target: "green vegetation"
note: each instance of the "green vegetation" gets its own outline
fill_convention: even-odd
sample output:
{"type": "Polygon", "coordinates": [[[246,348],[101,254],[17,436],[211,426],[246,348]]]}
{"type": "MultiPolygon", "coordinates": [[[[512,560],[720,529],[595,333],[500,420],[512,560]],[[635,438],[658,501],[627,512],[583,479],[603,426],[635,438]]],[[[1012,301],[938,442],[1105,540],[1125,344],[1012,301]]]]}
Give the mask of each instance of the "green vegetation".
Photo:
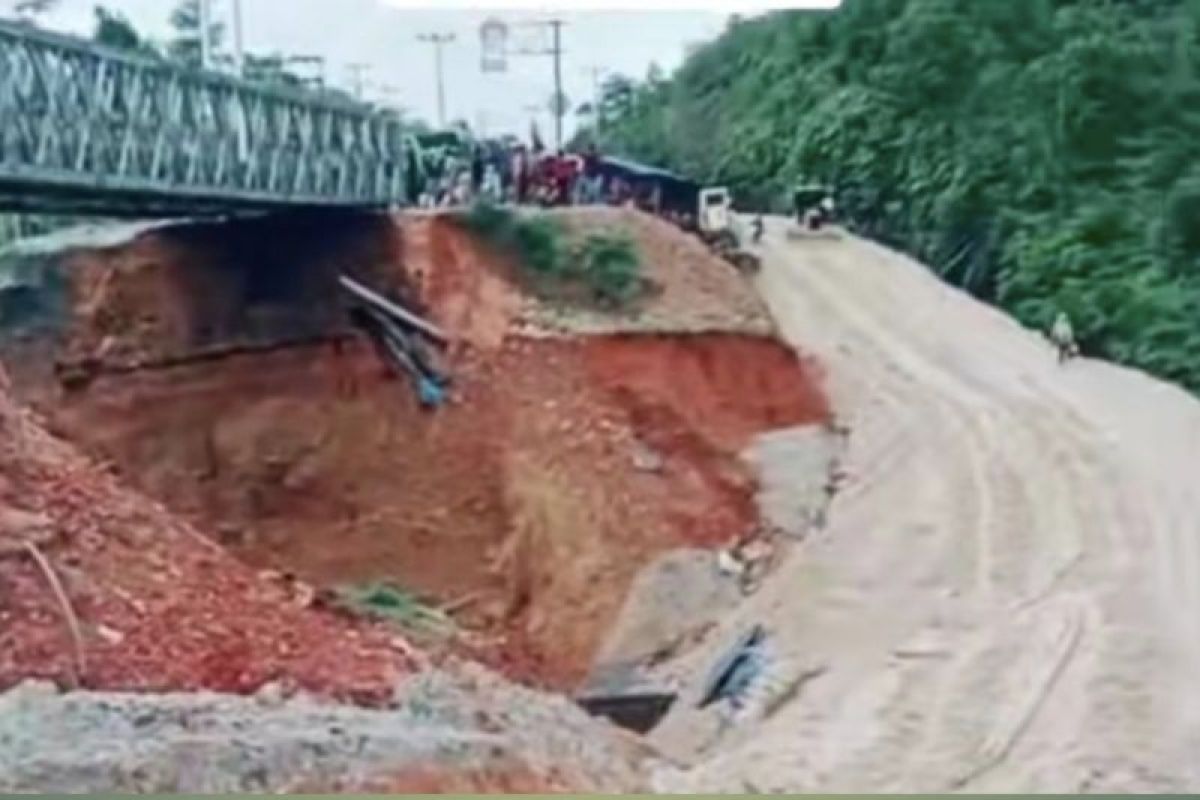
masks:
{"type": "Polygon", "coordinates": [[[729,185],[744,206],[782,210],[788,189],[799,183],[831,183],[852,228],[916,255],[949,281],[1009,310],[1027,324],[1044,328],[1059,307],[1071,314],[1083,351],[1137,366],[1200,390],[1200,1],[1176,0],[847,0],[838,12],[784,12],[733,23],[719,39],[696,52],[671,79],[609,79],[601,96],[599,142],[607,151],[656,162],[707,181],[729,185]]]}
{"type": "Polygon", "coordinates": [[[98,6],[93,9],[95,17],[93,33],[93,40],[108,47],[134,52],[144,55],[157,56],[158,54],[152,43],[143,39],[136,29],[123,14],[98,6]]]}
{"type": "Polygon", "coordinates": [[[641,263],[634,243],[627,235],[616,232],[589,234],[576,251],[575,258],[583,274],[603,300],[616,304],[627,302],[641,290],[641,263]]]}
{"type": "MultiPolygon", "coordinates": [[[[141,34],[125,15],[100,5],[94,7],[93,40],[108,47],[132,52],[144,57],[169,61],[193,70],[199,70],[202,62],[201,29],[201,14],[198,0],[176,0],[170,11],[169,20],[171,35],[159,43],[141,34]]],[[[278,53],[248,53],[244,54],[241,77],[259,84],[312,91],[346,102],[360,102],[345,91],[324,85],[320,79],[307,79],[294,71],[295,65],[324,63],[320,56],[301,56],[278,53]]],[[[223,24],[214,21],[209,27],[209,40],[214,52],[214,65],[228,72],[234,71],[233,57],[225,47],[226,32],[223,24]]]]}
{"type": "Polygon", "coordinates": [[[355,613],[383,620],[401,627],[410,632],[441,636],[452,635],[456,627],[453,619],[439,609],[424,602],[417,596],[391,583],[379,582],[340,587],[336,592],[337,601],[345,608],[355,613]]]}
{"type": "Polygon", "coordinates": [[[499,248],[513,254],[516,262],[533,281],[535,288],[547,293],[563,295],[561,290],[580,285],[588,290],[592,299],[612,307],[634,300],[642,289],[641,264],[635,244],[627,236],[617,233],[591,233],[576,245],[568,244],[569,233],[558,219],[547,215],[523,215],[491,204],[479,203],[458,218],[465,227],[499,248]]]}

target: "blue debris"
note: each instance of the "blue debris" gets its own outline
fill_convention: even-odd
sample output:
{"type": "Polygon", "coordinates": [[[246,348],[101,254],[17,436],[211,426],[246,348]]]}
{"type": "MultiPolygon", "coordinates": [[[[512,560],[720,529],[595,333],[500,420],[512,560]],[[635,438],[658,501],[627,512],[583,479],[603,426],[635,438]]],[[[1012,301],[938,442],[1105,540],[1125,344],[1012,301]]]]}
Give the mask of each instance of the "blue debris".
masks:
{"type": "Polygon", "coordinates": [[[446,397],[445,389],[437,382],[422,374],[418,381],[418,392],[421,404],[426,407],[431,408],[437,408],[444,404],[446,397]]]}
{"type": "Polygon", "coordinates": [[[762,625],[755,625],[751,630],[741,636],[731,649],[716,663],[705,685],[698,708],[703,708],[722,700],[727,700],[735,707],[739,707],[747,689],[762,671],[766,661],[765,643],[766,632],[762,625]]]}

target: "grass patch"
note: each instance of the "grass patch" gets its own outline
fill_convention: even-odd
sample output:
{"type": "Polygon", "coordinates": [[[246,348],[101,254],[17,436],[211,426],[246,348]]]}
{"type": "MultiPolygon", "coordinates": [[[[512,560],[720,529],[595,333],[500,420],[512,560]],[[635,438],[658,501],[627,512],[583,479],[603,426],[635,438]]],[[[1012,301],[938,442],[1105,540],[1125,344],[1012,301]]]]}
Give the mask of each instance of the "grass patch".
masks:
{"type": "Polygon", "coordinates": [[[591,301],[610,306],[619,306],[635,300],[647,287],[642,275],[642,264],[636,245],[630,237],[620,232],[591,233],[579,242],[570,243],[568,231],[559,220],[547,215],[523,216],[503,207],[482,203],[457,217],[461,224],[496,247],[513,255],[519,267],[539,293],[570,300],[573,296],[572,288],[584,288],[591,301]]]}
{"type": "Polygon", "coordinates": [[[354,613],[391,623],[410,632],[436,636],[449,636],[456,632],[456,624],[450,616],[438,608],[426,602],[415,594],[389,582],[373,582],[369,583],[343,586],[335,590],[338,605],[354,613]]]}
{"type": "Polygon", "coordinates": [[[574,255],[588,283],[601,299],[611,303],[619,304],[629,301],[642,290],[641,263],[635,244],[628,235],[621,233],[594,234],[587,236],[574,255]]]}

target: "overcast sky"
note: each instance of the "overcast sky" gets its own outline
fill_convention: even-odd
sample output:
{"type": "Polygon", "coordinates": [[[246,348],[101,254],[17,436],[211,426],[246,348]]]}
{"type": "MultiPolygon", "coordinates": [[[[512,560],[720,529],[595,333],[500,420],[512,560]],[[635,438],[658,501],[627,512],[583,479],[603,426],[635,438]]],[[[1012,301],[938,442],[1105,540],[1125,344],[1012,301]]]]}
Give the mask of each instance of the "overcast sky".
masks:
{"type": "MultiPolygon", "coordinates": [[[[348,88],[353,85],[348,65],[361,62],[372,65],[366,79],[368,96],[381,99],[381,85],[396,88],[390,100],[435,123],[437,112],[433,48],[416,40],[421,32],[449,32],[457,38],[444,49],[448,120],[462,118],[492,134],[503,132],[528,133],[530,114],[538,113],[541,130],[548,140],[551,133],[549,107],[554,86],[551,57],[513,57],[505,74],[482,74],[479,29],[484,20],[494,15],[511,24],[544,17],[525,12],[492,12],[465,10],[402,10],[388,5],[386,0],[242,0],[247,51],[322,55],[328,60],[327,79],[348,88]]],[[[653,61],[669,72],[682,62],[687,46],[714,38],[726,25],[728,14],[714,11],[666,11],[622,12],[575,11],[555,15],[563,20],[563,86],[570,102],[578,105],[593,96],[593,67],[642,77],[653,61]]],[[[166,35],[171,0],[103,0],[103,5],[123,12],[140,30],[160,39],[166,35]]],[[[41,20],[44,26],[86,34],[91,30],[95,0],[61,0],[58,9],[41,20]]],[[[215,14],[224,16],[231,0],[213,0],[215,14]]],[[[15,0],[0,0],[0,7],[7,11],[15,0]]]]}

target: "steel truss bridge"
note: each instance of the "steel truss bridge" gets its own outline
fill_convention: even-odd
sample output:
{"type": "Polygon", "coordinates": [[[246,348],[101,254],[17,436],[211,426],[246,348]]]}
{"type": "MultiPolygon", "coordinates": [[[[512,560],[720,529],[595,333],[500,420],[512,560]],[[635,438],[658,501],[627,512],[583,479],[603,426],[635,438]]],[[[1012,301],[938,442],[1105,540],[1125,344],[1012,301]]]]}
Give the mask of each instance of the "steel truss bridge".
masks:
{"type": "Polygon", "coordinates": [[[118,51],[22,24],[0,21],[0,211],[93,214],[107,216],[180,216],[288,209],[364,209],[385,207],[405,202],[403,131],[398,118],[369,107],[313,93],[245,82],[216,73],[192,71],[168,62],[118,51]]]}

